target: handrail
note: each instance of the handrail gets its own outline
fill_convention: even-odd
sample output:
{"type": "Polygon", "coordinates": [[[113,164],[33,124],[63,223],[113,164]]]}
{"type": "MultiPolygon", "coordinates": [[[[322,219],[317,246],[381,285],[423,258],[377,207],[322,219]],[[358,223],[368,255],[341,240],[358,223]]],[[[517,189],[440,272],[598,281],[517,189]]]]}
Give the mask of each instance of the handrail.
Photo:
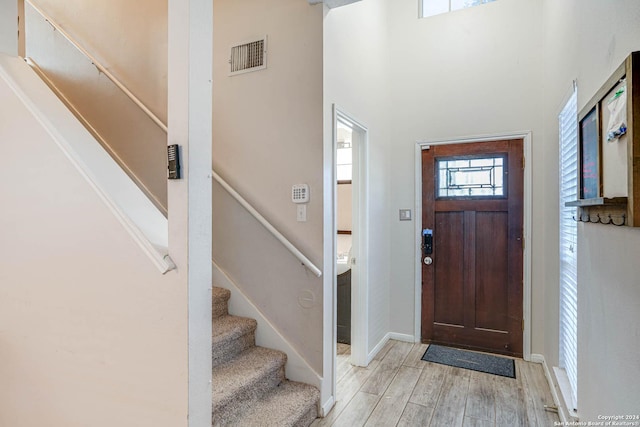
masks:
{"type": "Polygon", "coordinates": [[[219,175],[215,171],[211,170],[212,176],[237,202],[238,202],[257,220],[277,239],[307,268],[317,277],[322,277],[322,271],[316,266],[298,249],[272,225],[248,202],[219,175]]]}
{"type": "Polygon", "coordinates": [[[58,32],[78,50],[91,61],[94,66],[110,80],[133,102],[141,109],[143,110],[148,117],[166,133],[168,132],[167,125],[159,118],[138,98],[103,65],[77,42],[59,25],[49,16],[31,1],[29,0],[24,0],[28,4],[36,11],[58,32]]]}

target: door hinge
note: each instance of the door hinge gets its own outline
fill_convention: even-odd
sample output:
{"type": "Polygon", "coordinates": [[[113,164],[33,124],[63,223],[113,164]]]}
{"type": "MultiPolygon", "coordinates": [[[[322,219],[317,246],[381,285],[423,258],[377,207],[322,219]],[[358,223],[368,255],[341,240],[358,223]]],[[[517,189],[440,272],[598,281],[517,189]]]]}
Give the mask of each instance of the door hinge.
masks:
{"type": "Polygon", "coordinates": [[[522,322],[522,331],[526,330],[525,329],[525,321],[523,317],[522,322]]]}
{"type": "Polygon", "coordinates": [[[524,235],[521,240],[522,242],[522,248],[524,251],[525,247],[525,240],[524,235]]]}
{"type": "Polygon", "coordinates": [[[526,159],[523,155],[522,160],[522,167],[523,171],[525,169],[526,159]]]}

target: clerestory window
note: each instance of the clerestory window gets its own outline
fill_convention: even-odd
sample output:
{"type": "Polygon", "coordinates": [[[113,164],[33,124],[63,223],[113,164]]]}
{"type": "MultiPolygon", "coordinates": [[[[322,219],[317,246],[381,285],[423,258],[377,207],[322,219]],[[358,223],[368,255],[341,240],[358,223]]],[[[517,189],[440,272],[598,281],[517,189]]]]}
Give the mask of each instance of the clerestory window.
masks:
{"type": "Polygon", "coordinates": [[[420,17],[423,18],[458,10],[477,6],[495,1],[496,0],[420,0],[420,17]]]}

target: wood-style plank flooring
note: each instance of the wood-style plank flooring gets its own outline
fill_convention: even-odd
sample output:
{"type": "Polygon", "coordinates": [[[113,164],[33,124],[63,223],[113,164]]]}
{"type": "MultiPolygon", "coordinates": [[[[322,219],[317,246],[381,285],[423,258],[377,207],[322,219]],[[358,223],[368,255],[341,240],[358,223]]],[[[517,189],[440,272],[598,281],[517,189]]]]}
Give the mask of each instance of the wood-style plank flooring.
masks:
{"type": "Polygon", "coordinates": [[[446,427],[496,426],[552,426],[560,420],[556,414],[545,411],[544,405],[554,406],[553,400],[541,365],[516,359],[516,379],[508,378],[422,361],[421,357],[427,349],[427,344],[412,344],[393,340],[388,342],[367,368],[354,367],[349,363],[350,346],[338,343],[336,404],[327,417],[315,421],[311,427],[336,426],[354,427],[359,426],[446,427]]]}

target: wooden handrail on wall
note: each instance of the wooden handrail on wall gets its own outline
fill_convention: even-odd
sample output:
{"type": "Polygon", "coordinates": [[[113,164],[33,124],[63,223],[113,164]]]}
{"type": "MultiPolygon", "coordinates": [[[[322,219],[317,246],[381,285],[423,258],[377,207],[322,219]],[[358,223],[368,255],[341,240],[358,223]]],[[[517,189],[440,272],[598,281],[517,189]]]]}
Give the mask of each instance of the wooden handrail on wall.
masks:
{"type": "Polygon", "coordinates": [[[28,4],[43,17],[46,21],[80,52],[91,61],[94,66],[110,80],[133,102],[159,127],[167,134],[168,129],[166,124],[159,118],[137,97],[116,77],[92,55],[85,49],[57,23],[41,9],[30,0],[24,0],[28,4]]]}

